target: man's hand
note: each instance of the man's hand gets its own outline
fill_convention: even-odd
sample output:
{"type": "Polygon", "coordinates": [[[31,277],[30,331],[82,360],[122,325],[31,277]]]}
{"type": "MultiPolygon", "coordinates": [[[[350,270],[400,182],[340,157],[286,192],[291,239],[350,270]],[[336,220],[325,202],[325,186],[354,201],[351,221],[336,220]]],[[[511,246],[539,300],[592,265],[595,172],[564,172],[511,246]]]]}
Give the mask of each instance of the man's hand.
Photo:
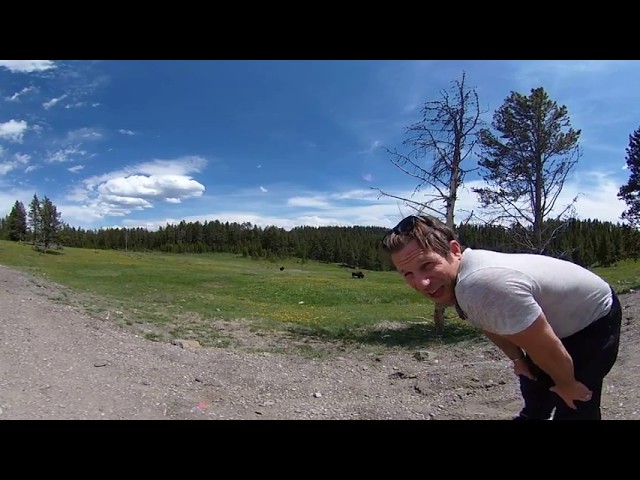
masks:
{"type": "Polygon", "coordinates": [[[521,375],[526,377],[532,380],[537,380],[535,376],[532,374],[530,369],[524,357],[513,360],[513,371],[516,376],[520,376],[521,375]]]}
{"type": "Polygon", "coordinates": [[[537,319],[528,327],[520,332],[504,336],[526,353],[534,364],[551,377],[554,385],[563,385],[562,392],[567,391],[566,387],[575,383],[573,360],[561,341],[554,332],[542,312],[537,319]]]}
{"type": "Polygon", "coordinates": [[[550,390],[560,396],[569,407],[576,410],[575,401],[582,401],[586,402],[592,399],[592,393],[583,383],[576,381],[566,385],[557,385],[550,388],[550,390]]]}

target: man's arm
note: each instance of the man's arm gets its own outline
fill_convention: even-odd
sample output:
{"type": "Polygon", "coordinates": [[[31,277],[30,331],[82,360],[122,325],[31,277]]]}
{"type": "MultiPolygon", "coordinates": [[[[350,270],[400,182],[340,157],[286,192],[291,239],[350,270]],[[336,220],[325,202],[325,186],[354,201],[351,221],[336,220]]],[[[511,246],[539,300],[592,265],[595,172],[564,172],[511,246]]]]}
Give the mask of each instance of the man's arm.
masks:
{"type": "Polygon", "coordinates": [[[542,312],[531,325],[522,331],[512,335],[504,335],[503,338],[524,350],[538,366],[552,378],[556,386],[569,386],[575,383],[573,360],[558,337],[556,336],[542,312]]]}
{"type": "Polygon", "coordinates": [[[485,336],[490,340],[510,359],[515,362],[523,358],[524,358],[524,353],[520,347],[503,336],[486,331],[482,330],[485,336]]]}

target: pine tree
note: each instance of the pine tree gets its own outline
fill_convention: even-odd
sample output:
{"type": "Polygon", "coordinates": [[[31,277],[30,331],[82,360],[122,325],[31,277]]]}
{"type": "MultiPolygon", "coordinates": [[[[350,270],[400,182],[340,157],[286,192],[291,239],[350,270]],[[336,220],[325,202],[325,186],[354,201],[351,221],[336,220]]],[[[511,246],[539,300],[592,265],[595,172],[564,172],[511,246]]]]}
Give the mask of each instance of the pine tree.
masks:
{"type": "Polygon", "coordinates": [[[40,237],[45,253],[51,245],[57,242],[62,226],[61,215],[57,210],[56,206],[51,202],[49,198],[45,196],[41,203],[40,210],[40,237]]]}
{"type": "Polygon", "coordinates": [[[40,201],[35,193],[34,196],[29,206],[28,219],[28,224],[30,228],[32,235],[32,242],[35,246],[39,240],[40,226],[41,221],[40,210],[40,201]]]}
{"type": "Polygon", "coordinates": [[[481,129],[479,137],[482,154],[479,162],[482,177],[489,187],[472,189],[479,197],[482,210],[490,217],[488,221],[512,224],[518,227],[512,229],[512,239],[528,251],[544,253],[551,241],[567,223],[565,218],[573,213],[573,203],[562,207],[557,212],[555,206],[567,176],[578,160],[579,152],[578,141],[581,131],[572,129],[566,108],[551,100],[542,87],[531,90],[530,97],[513,91],[494,115],[492,126],[499,134],[495,135],[487,129],[481,129]],[[558,223],[546,222],[553,214],[558,223]]]}
{"type": "Polygon", "coordinates": [[[640,127],[633,134],[629,136],[629,145],[626,150],[626,166],[630,173],[629,181],[619,189],[618,197],[626,203],[627,208],[622,214],[621,218],[628,221],[631,226],[636,227],[640,226],[640,127]]]}
{"type": "Polygon", "coordinates": [[[17,200],[7,218],[7,236],[10,241],[25,241],[27,230],[27,214],[23,203],[17,200]]]}

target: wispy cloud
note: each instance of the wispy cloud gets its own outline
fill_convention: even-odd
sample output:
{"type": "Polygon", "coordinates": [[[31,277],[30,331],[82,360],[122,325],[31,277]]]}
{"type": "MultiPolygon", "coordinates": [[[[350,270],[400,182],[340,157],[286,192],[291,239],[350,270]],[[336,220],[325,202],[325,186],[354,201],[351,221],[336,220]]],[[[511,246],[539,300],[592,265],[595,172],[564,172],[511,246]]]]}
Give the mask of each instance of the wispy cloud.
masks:
{"type": "Polygon", "coordinates": [[[0,67],[4,67],[12,72],[27,72],[25,73],[44,71],[56,68],[55,62],[48,60],[0,60],[0,67]]]}
{"type": "Polygon", "coordinates": [[[133,136],[137,135],[137,133],[131,130],[121,129],[119,129],[118,132],[124,135],[133,136]]]}
{"type": "Polygon", "coordinates": [[[5,97],[6,100],[12,102],[16,102],[20,100],[20,98],[25,96],[29,93],[31,92],[35,92],[36,90],[34,87],[30,86],[31,87],[26,87],[10,96],[11,97],[5,97]]]}
{"type": "Polygon", "coordinates": [[[541,79],[550,77],[560,78],[562,79],[573,76],[581,76],[585,74],[610,73],[613,69],[622,67],[630,61],[618,60],[541,60],[535,61],[519,62],[518,70],[519,70],[518,76],[521,78],[527,78],[537,77],[541,79]]]}
{"type": "Polygon", "coordinates": [[[42,105],[45,110],[47,110],[53,107],[66,98],[68,98],[66,94],[56,98],[52,98],[52,99],[48,101],[43,103],[42,105]]]}
{"type": "Polygon", "coordinates": [[[360,154],[370,154],[377,148],[381,146],[381,142],[379,140],[375,140],[364,150],[357,152],[360,154]]]}
{"type": "Polygon", "coordinates": [[[45,160],[46,163],[64,163],[72,161],[77,157],[87,155],[87,151],[81,150],[79,145],[71,145],[64,148],[49,154],[45,160]]]}
{"type": "Polygon", "coordinates": [[[313,198],[307,197],[292,197],[287,200],[287,206],[300,207],[325,208],[329,206],[329,203],[324,199],[317,197],[313,198]]]}
{"type": "Polygon", "coordinates": [[[97,107],[101,105],[101,103],[96,102],[92,103],[85,101],[78,101],[80,102],[70,103],[65,105],[64,108],[67,109],[74,109],[88,107],[93,107],[93,108],[97,107]]]}
{"type": "Polygon", "coordinates": [[[261,186],[259,187],[261,191],[265,193],[269,191],[265,188],[266,187],[261,186]]]}
{"type": "Polygon", "coordinates": [[[104,136],[100,130],[96,128],[90,128],[86,127],[70,131],[67,135],[68,142],[87,141],[92,141],[101,140],[104,136]]]}
{"type": "MultiPolygon", "coordinates": [[[[270,214],[267,210],[258,212],[243,208],[241,201],[235,209],[224,209],[204,215],[194,215],[185,219],[189,221],[213,219],[241,222],[247,221],[260,226],[275,225],[287,229],[304,225],[317,226],[330,225],[343,226],[366,225],[390,228],[406,215],[415,211],[396,199],[379,196],[374,190],[356,190],[291,197],[285,203],[288,210],[281,215],[270,214]]],[[[583,220],[596,218],[614,223],[621,223],[620,216],[625,208],[625,203],[617,199],[618,181],[609,174],[596,171],[582,173],[579,178],[567,182],[556,204],[558,213],[562,207],[572,202],[573,198],[578,197],[576,206],[578,218],[583,220]]],[[[457,205],[456,221],[463,221],[471,211],[478,212],[478,201],[471,188],[483,186],[482,181],[467,181],[464,188],[460,190],[457,205]]],[[[173,223],[171,219],[148,220],[147,225],[161,226],[167,223],[173,223]]],[[[410,198],[414,190],[409,189],[393,192],[401,197],[410,198]]],[[[132,226],[140,222],[132,221],[127,224],[132,226]]],[[[234,203],[238,203],[238,199],[234,199],[234,203]]]]}
{"type": "Polygon", "coordinates": [[[12,158],[4,162],[0,162],[0,175],[5,175],[11,171],[22,167],[28,164],[30,160],[30,156],[23,154],[14,154],[12,158]]]}

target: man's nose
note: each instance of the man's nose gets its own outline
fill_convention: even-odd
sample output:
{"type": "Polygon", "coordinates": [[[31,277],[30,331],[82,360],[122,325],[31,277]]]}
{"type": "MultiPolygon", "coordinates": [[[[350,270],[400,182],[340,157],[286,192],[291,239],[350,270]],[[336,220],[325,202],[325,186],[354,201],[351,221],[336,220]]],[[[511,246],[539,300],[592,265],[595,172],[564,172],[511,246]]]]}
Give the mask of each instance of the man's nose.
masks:
{"type": "Polygon", "coordinates": [[[417,286],[422,287],[427,287],[430,285],[431,281],[429,277],[425,275],[419,275],[415,277],[415,282],[417,286]]]}

